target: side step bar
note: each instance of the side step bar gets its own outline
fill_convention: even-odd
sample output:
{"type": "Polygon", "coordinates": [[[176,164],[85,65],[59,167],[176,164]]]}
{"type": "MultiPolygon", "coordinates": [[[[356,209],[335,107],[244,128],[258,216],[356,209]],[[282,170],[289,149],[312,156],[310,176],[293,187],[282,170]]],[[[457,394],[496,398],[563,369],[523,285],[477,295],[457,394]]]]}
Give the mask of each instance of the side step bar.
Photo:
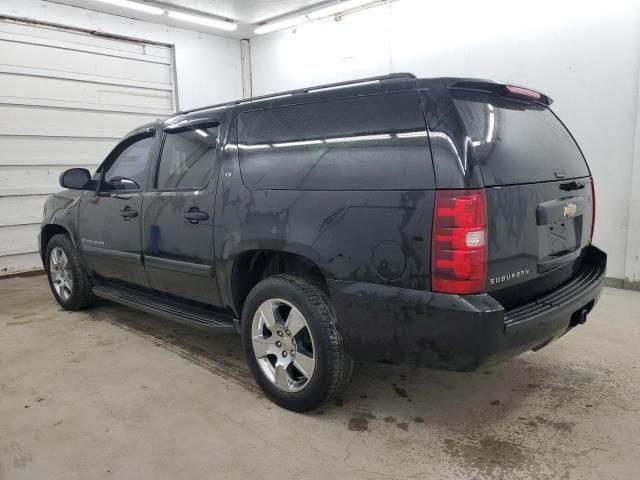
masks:
{"type": "Polygon", "coordinates": [[[238,331],[238,323],[233,317],[204,308],[183,304],[154,295],[123,287],[104,284],[100,284],[93,287],[93,293],[97,296],[162,318],[205,330],[213,330],[217,333],[230,333],[238,331]]]}

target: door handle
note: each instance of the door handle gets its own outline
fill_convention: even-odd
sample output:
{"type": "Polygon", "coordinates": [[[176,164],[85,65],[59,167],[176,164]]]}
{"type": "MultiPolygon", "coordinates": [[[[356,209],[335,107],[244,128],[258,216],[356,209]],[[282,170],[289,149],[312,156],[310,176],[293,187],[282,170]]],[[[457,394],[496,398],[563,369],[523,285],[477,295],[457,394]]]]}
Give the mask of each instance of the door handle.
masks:
{"type": "Polygon", "coordinates": [[[192,224],[196,224],[209,218],[209,215],[205,212],[200,211],[197,207],[191,207],[188,211],[184,212],[184,218],[188,220],[192,224]]]}
{"type": "Polygon", "coordinates": [[[129,220],[138,216],[138,212],[134,210],[131,207],[127,206],[120,211],[120,215],[124,218],[125,221],[129,221],[129,220]]]}

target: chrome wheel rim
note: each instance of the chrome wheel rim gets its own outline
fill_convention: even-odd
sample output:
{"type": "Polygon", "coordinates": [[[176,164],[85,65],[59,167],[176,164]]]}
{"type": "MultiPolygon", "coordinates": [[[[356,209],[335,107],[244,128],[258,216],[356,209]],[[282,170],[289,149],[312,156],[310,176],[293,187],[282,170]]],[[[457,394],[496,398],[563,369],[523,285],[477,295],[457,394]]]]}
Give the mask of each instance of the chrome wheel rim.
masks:
{"type": "Polygon", "coordinates": [[[305,388],[312,379],[316,366],[316,360],[314,342],[310,329],[304,317],[297,308],[287,301],[280,299],[269,299],[261,304],[254,316],[252,322],[252,344],[255,357],[263,373],[270,382],[281,390],[288,392],[297,392],[305,388]]]}
{"type": "Polygon", "coordinates": [[[51,252],[49,266],[51,282],[58,297],[63,300],[67,300],[72,295],[73,281],[69,263],[66,253],[59,247],[55,247],[51,252]]]}

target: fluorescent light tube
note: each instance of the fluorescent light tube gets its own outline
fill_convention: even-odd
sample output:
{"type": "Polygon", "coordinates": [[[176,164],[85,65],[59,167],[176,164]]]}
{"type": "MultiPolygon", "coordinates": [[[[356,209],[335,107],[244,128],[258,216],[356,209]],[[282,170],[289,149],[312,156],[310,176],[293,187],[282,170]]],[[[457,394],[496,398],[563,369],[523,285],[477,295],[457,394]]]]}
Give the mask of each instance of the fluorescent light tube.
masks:
{"type": "Polygon", "coordinates": [[[301,146],[314,145],[323,143],[323,141],[321,140],[303,140],[301,141],[295,141],[289,142],[275,143],[274,142],[273,147],[279,148],[286,147],[301,146]]]}
{"type": "Polygon", "coordinates": [[[373,0],[347,0],[316,10],[312,11],[307,15],[309,18],[314,20],[326,17],[353,9],[364,5],[369,3],[373,3],[373,0]]]}
{"type": "Polygon", "coordinates": [[[97,1],[108,4],[121,7],[128,8],[155,15],[160,15],[164,13],[164,10],[160,8],[140,3],[127,0],[95,0],[97,1]]]}
{"type": "Polygon", "coordinates": [[[280,30],[299,25],[308,21],[306,16],[300,16],[291,18],[266,24],[258,27],[253,32],[258,35],[264,34],[280,30]]]}
{"type": "Polygon", "coordinates": [[[208,137],[209,135],[204,130],[200,129],[196,129],[195,132],[196,133],[203,137],[208,137]]]}
{"type": "Polygon", "coordinates": [[[208,17],[200,16],[173,11],[167,11],[167,15],[171,18],[183,21],[207,26],[228,31],[233,31],[237,29],[237,25],[234,23],[216,19],[208,17]]]}

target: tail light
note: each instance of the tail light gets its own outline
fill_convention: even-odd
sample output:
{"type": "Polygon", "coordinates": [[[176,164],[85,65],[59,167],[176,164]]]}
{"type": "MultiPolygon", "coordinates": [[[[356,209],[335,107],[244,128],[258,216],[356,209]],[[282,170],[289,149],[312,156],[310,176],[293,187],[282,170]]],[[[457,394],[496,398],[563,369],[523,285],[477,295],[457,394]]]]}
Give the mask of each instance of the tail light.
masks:
{"type": "Polygon", "coordinates": [[[433,224],[432,243],[431,283],[433,292],[460,294],[480,293],[485,290],[487,265],[487,241],[488,237],[485,190],[438,190],[436,194],[436,201],[433,224]]]}
{"type": "Polygon", "coordinates": [[[595,186],[592,177],[591,181],[592,199],[592,216],[591,231],[590,238],[592,242],[593,240],[594,230],[595,226],[596,214],[596,205],[595,186]]]}

